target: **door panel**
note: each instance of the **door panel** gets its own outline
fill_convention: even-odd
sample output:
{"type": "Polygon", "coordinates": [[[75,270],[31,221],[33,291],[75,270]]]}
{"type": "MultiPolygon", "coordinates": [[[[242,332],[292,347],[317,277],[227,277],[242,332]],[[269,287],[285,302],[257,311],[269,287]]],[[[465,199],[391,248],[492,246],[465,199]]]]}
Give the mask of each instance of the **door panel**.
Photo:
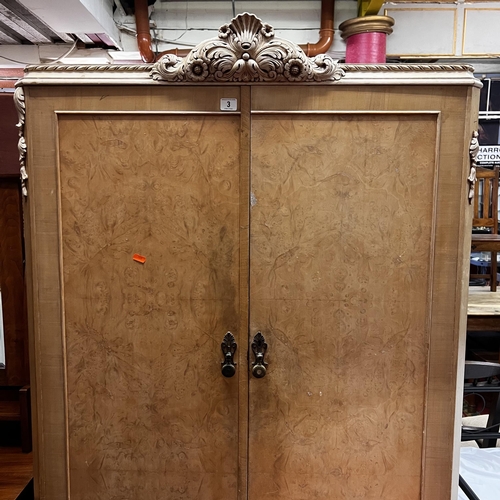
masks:
{"type": "Polygon", "coordinates": [[[238,439],[238,374],[229,380],[221,376],[221,340],[228,329],[239,339],[239,116],[156,116],[117,114],[59,115],[59,137],[64,327],[67,395],[67,441],[71,500],[88,499],[229,499],[237,497],[238,439]],[[133,259],[135,253],[146,258],[144,264],[133,259]]]}
{"type": "Polygon", "coordinates": [[[250,335],[261,329],[269,346],[266,358],[269,364],[266,377],[250,381],[249,498],[294,500],[315,498],[420,499],[428,341],[436,171],[437,115],[369,114],[302,115],[254,115],[252,121],[252,169],[250,335]]]}

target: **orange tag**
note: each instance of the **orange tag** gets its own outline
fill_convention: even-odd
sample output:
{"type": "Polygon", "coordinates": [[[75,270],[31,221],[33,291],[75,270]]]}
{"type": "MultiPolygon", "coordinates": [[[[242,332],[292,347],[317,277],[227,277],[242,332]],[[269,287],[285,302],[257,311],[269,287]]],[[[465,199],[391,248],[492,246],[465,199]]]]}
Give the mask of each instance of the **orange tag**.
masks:
{"type": "Polygon", "coordinates": [[[144,264],[146,260],[147,259],[143,256],[139,254],[134,254],[133,256],[133,260],[142,264],[144,264]]]}

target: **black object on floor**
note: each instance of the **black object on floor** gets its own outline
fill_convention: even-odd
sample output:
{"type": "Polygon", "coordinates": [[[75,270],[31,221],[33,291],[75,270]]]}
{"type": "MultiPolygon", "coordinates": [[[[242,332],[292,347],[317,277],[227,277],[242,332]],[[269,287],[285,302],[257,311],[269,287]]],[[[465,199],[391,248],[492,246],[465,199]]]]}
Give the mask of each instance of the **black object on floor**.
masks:
{"type": "Polygon", "coordinates": [[[34,500],[34,494],[33,479],[30,480],[30,481],[23,490],[17,498],[16,500],[34,500]]]}
{"type": "Polygon", "coordinates": [[[466,495],[469,500],[480,500],[479,498],[460,474],[459,476],[459,486],[466,495]]]}

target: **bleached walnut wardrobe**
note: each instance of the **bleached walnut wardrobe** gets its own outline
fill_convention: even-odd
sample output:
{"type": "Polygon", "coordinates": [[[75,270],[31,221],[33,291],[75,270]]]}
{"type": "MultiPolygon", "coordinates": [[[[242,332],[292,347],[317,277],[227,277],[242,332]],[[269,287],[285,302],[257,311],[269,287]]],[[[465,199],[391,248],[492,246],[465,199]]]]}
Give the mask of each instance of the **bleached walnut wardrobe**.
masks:
{"type": "Polygon", "coordinates": [[[469,192],[473,185],[469,150],[476,123],[479,84],[469,66],[343,66],[324,56],[309,60],[297,46],[275,37],[271,27],[246,13],[220,29],[219,37],[201,44],[184,60],[170,55],[152,66],[30,66],[17,91],[25,181],[32,367],[35,415],[36,497],[45,500],[299,500],[322,499],[447,500],[457,491],[457,424],[461,403],[461,359],[465,333],[470,217],[469,192]]]}

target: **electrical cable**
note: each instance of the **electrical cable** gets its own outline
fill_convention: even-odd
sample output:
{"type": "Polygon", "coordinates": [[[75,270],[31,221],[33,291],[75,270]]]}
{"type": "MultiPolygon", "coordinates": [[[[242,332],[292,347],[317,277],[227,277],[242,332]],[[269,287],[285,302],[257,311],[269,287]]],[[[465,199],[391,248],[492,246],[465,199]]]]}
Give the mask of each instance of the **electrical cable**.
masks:
{"type": "MultiPolygon", "coordinates": [[[[287,28],[288,27],[283,27],[278,29],[278,31],[317,31],[317,27],[309,27],[297,28],[293,27],[287,28]]],[[[185,31],[218,31],[220,27],[203,27],[189,28],[185,28],[185,31]]],[[[128,32],[132,34],[136,34],[136,30],[124,24],[117,24],[118,29],[128,32]]],[[[155,26],[154,30],[155,29],[159,31],[179,31],[179,28],[169,27],[161,27],[155,26]]]]}
{"type": "MultiPolygon", "coordinates": [[[[77,41],[75,41],[70,49],[61,56],[55,59],[44,58],[44,62],[45,61],[52,63],[56,63],[58,62],[69,55],[75,50],[77,43],[77,41]]],[[[36,62],[32,61],[22,61],[10,58],[4,55],[0,54],[0,59],[4,59],[15,63],[28,65],[33,64],[37,64],[36,62]]],[[[40,62],[43,59],[38,56],[40,62]]],[[[39,51],[39,46],[37,45],[38,53],[39,51]]]]}
{"type": "Polygon", "coordinates": [[[13,59],[3,55],[0,55],[0,59],[4,59],[15,63],[28,65],[32,64],[36,64],[36,63],[32,61],[26,62],[28,61],[21,61],[13,59]]]}
{"type": "MultiPolygon", "coordinates": [[[[61,56],[55,59],[45,58],[44,59],[44,60],[53,64],[54,63],[60,62],[63,59],[69,56],[75,49],[77,45],[77,41],[75,40],[71,48],[65,53],[61,56]]],[[[42,59],[41,57],[40,60],[42,59]]]]}
{"type": "MultiPolygon", "coordinates": [[[[184,31],[178,38],[174,39],[171,41],[164,40],[159,37],[158,39],[159,41],[163,41],[169,43],[175,43],[181,38],[189,31],[188,24],[189,1],[189,0],[186,1],[185,22],[185,27],[184,31]]],[[[195,46],[195,44],[187,44],[187,46],[195,46]]],[[[183,44],[179,42],[180,46],[181,45],[183,44]]]]}

